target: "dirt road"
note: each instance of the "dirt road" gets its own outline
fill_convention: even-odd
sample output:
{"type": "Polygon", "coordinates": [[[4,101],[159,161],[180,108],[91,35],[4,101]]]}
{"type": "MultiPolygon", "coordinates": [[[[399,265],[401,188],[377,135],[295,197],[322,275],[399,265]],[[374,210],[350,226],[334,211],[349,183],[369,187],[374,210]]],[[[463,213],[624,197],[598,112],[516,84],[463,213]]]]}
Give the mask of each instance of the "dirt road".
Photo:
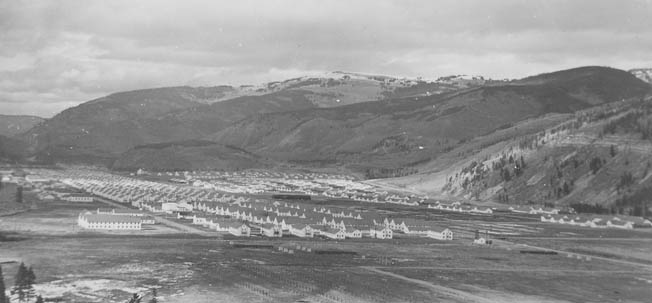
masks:
{"type": "Polygon", "coordinates": [[[619,274],[638,274],[645,273],[644,271],[634,270],[595,270],[555,269],[529,268],[525,269],[521,268],[507,268],[475,267],[456,267],[434,266],[373,266],[377,269],[408,269],[429,270],[452,271],[484,272],[523,272],[525,271],[529,272],[550,273],[560,273],[569,274],[573,273],[580,274],[592,274],[597,275],[602,274],[606,275],[619,274]]]}
{"type": "MultiPolygon", "coordinates": [[[[539,250],[556,252],[560,254],[571,254],[576,256],[585,257],[589,257],[593,259],[607,261],[627,265],[646,270],[652,271],[652,265],[636,262],[617,259],[605,257],[597,256],[589,254],[580,253],[562,250],[554,249],[538,246],[529,245],[525,245],[524,248],[533,249],[537,249],[539,250]]],[[[493,240],[497,244],[501,242],[506,245],[518,245],[515,243],[503,240],[493,240]]]]}
{"type": "Polygon", "coordinates": [[[459,290],[439,285],[433,284],[429,282],[421,280],[410,278],[397,274],[381,270],[376,267],[361,267],[367,270],[380,274],[410,282],[420,285],[433,291],[451,298],[465,302],[495,303],[494,301],[466,292],[459,290]]]}

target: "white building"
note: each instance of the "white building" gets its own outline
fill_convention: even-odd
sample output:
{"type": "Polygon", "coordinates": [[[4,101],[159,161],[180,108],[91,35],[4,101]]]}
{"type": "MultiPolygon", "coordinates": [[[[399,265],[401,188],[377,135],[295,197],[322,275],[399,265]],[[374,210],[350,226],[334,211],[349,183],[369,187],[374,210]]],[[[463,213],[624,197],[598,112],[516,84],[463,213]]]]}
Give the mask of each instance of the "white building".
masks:
{"type": "Polygon", "coordinates": [[[83,194],[69,194],[71,195],[67,195],[62,198],[63,200],[71,202],[81,202],[88,203],[93,202],[93,198],[91,195],[83,194]]]}
{"type": "Polygon", "coordinates": [[[269,223],[267,223],[261,225],[260,229],[263,236],[272,237],[282,237],[282,230],[280,226],[278,225],[273,224],[269,223]]]}
{"type": "Polygon", "coordinates": [[[234,236],[249,237],[251,233],[251,229],[249,226],[242,222],[227,222],[229,223],[224,223],[222,227],[224,228],[228,228],[228,232],[234,236]]]}
{"type": "Polygon", "coordinates": [[[161,208],[164,212],[168,213],[177,212],[189,212],[193,210],[192,205],[185,203],[165,202],[167,203],[162,203],[161,208]]]}
{"type": "Polygon", "coordinates": [[[314,230],[307,224],[300,223],[296,223],[288,226],[288,229],[290,233],[291,234],[298,237],[307,237],[311,238],[314,237],[314,230]]]}
{"type": "MultiPolygon", "coordinates": [[[[143,217],[145,214],[142,212],[138,210],[130,209],[114,209],[109,213],[106,214],[119,215],[132,216],[139,217],[143,217]]],[[[101,209],[98,209],[98,214],[102,213],[101,209]]]]}
{"type": "Polygon", "coordinates": [[[640,217],[609,215],[571,215],[573,216],[565,215],[541,215],[541,222],[545,222],[571,225],[595,228],[608,228],[631,229],[635,227],[652,227],[652,222],[646,219],[640,217]]]}
{"type": "Polygon", "coordinates": [[[151,225],[156,224],[156,221],[154,217],[150,216],[142,216],[141,218],[140,216],[141,224],[151,225]]]}
{"type": "Polygon", "coordinates": [[[370,229],[370,237],[380,239],[392,239],[393,237],[393,231],[389,227],[383,226],[375,226],[370,229]]]}
{"type": "Polygon", "coordinates": [[[80,213],[78,220],[78,225],[83,228],[88,229],[115,230],[141,230],[141,219],[137,217],[133,216],[115,215],[95,214],[87,212],[85,213],[80,213]]]}
{"type": "Polygon", "coordinates": [[[345,229],[345,234],[346,238],[362,238],[362,232],[358,229],[347,229],[346,231],[345,229]]]}
{"type": "Polygon", "coordinates": [[[453,232],[447,228],[444,229],[439,231],[432,229],[427,231],[426,236],[430,238],[441,240],[453,240],[453,232]]]}
{"type": "Polygon", "coordinates": [[[344,230],[337,228],[326,228],[321,230],[320,231],[320,235],[324,236],[331,239],[341,240],[345,239],[346,235],[344,231],[344,230]]]}

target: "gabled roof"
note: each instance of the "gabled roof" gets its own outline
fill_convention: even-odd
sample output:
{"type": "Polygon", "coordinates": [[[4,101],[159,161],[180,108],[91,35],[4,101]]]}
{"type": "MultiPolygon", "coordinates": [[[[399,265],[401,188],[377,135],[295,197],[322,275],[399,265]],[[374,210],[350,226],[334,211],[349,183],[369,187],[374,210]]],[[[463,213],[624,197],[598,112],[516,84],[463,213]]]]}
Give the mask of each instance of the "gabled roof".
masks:
{"type": "Polygon", "coordinates": [[[323,232],[324,232],[332,234],[338,234],[336,233],[341,232],[341,230],[336,228],[325,228],[320,230],[323,232]]]}
{"type": "Polygon", "coordinates": [[[87,213],[82,215],[88,223],[140,223],[141,219],[137,217],[132,216],[120,215],[96,214],[87,213]]]}
{"type": "Polygon", "coordinates": [[[239,228],[243,226],[249,227],[248,225],[242,222],[236,221],[229,221],[231,222],[226,222],[222,224],[221,225],[225,226],[223,227],[235,228],[239,228]]]}
{"type": "Polygon", "coordinates": [[[303,223],[294,223],[296,224],[292,224],[292,228],[297,229],[303,229],[307,227],[310,227],[312,229],[309,224],[303,223]]]}
{"type": "Polygon", "coordinates": [[[384,226],[375,226],[370,229],[372,229],[377,231],[381,231],[386,229],[390,230],[392,230],[384,226]]]}

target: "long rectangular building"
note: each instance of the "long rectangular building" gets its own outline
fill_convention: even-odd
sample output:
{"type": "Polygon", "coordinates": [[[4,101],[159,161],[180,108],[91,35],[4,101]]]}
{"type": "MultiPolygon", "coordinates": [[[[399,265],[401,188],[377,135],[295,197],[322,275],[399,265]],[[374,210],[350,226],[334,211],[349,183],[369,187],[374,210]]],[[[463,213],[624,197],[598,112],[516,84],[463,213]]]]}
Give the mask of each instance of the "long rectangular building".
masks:
{"type": "Polygon", "coordinates": [[[97,214],[88,212],[79,214],[78,221],[78,225],[83,228],[88,229],[113,230],[141,230],[142,224],[141,218],[136,216],[124,215],[119,215],[97,214]]]}

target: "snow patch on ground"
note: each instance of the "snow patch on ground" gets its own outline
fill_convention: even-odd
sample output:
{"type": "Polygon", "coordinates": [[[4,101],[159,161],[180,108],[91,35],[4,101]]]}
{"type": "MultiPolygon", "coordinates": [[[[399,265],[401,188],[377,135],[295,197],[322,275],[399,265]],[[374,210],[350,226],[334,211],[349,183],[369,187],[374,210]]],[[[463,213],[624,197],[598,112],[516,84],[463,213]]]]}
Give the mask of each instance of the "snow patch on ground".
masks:
{"type": "Polygon", "coordinates": [[[125,281],[109,279],[94,279],[90,278],[72,279],[68,278],[34,285],[35,293],[41,295],[45,298],[79,297],[92,302],[120,302],[124,300],[126,294],[141,293],[148,290],[144,288],[134,287],[125,281]]]}

